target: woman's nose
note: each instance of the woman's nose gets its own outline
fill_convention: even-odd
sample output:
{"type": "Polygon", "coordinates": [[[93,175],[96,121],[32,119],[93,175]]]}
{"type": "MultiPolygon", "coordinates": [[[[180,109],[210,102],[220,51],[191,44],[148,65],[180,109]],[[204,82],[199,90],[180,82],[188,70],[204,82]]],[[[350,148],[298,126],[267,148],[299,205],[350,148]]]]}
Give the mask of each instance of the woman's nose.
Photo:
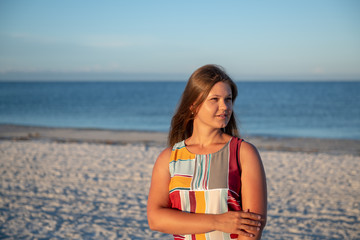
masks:
{"type": "Polygon", "coordinates": [[[229,109],[229,104],[225,101],[227,100],[221,100],[220,102],[220,106],[218,107],[222,110],[226,110],[229,109]]]}

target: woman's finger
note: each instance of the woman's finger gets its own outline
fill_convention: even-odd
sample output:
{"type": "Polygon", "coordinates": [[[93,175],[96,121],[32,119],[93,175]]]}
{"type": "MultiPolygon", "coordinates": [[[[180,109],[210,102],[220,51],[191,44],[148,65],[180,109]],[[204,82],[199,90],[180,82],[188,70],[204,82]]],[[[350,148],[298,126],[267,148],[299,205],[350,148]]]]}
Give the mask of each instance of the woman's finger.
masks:
{"type": "Polygon", "coordinates": [[[261,222],[259,221],[258,221],[247,219],[241,218],[243,219],[240,219],[241,224],[246,224],[246,225],[259,227],[261,226],[261,222]]]}
{"type": "Polygon", "coordinates": [[[241,230],[236,233],[239,235],[240,235],[248,237],[253,237],[256,236],[252,233],[249,233],[245,231],[241,230]]]}
{"type": "Polygon", "coordinates": [[[256,220],[261,220],[261,215],[254,213],[250,212],[246,212],[240,211],[242,212],[238,212],[240,213],[240,217],[243,218],[251,219],[256,220]]]}
{"type": "Polygon", "coordinates": [[[239,226],[239,230],[245,230],[247,232],[249,231],[254,233],[260,231],[260,227],[253,226],[244,224],[242,224],[239,226]]]}

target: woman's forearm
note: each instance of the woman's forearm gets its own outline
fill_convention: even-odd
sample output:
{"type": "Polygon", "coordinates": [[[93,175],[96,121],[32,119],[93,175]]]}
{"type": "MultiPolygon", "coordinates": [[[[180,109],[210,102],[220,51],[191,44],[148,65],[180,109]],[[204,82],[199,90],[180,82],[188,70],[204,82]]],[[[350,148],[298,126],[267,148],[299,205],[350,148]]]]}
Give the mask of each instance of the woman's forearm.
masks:
{"type": "Polygon", "coordinates": [[[216,215],[210,214],[198,214],[183,212],[175,209],[167,208],[161,208],[154,211],[148,213],[149,226],[151,230],[172,234],[176,234],[180,235],[204,233],[216,230],[216,215]]]}
{"type": "Polygon", "coordinates": [[[220,214],[210,214],[188,213],[169,208],[160,208],[148,212],[149,225],[151,229],[165,233],[182,235],[204,233],[217,230],[223,232],[244,235],[242,236],[254,237],[261,229],[261,216],[255,213],[238,211],[231,211],[220,214]]]}

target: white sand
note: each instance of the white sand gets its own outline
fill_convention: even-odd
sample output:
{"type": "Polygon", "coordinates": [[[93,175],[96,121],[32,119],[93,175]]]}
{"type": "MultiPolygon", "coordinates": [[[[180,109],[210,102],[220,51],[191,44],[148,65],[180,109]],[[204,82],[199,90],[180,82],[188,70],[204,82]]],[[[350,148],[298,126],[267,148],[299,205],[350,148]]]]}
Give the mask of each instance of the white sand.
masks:
{"type": "MultiPolygon", "coordinates": [[[[61,143],[45,141],[19,141],[1,140],[0,145],[0,239],[173,239],[170,235],[153,232],[148,229],[146,214],[146,204],[152,166],[162,147],[141,144],[113,145],[86,143],[61,143]]],[[[261,151],[268,179],[269,202],[268,223],[262,239],[360,239],[360,156],[347,154],[312,153],[269,151],[261,151]]]]}

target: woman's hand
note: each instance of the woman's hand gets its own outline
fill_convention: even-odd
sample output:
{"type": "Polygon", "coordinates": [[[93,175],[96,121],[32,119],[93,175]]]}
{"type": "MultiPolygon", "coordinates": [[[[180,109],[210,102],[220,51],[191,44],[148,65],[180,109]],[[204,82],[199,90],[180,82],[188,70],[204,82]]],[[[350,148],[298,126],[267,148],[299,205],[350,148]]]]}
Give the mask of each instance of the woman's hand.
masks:
{"type": "Polygon", "coordinates": [[[256,233],[261,230],[261,215],[249,212],[239,211],[230,211],[223,214],[217,215],[216,220],[215,226],[216,230],[233,234],[236,234],[248,237],[254,237],[256,233]]]}

